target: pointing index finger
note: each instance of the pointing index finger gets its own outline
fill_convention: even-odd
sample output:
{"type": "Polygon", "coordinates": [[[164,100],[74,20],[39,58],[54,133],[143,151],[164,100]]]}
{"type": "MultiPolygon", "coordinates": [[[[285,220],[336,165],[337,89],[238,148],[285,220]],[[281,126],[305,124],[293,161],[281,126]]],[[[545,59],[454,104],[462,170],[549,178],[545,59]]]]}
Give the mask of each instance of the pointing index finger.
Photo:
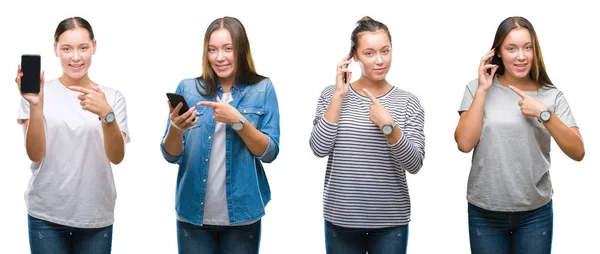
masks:
{"type": "Polygon", "coordinates": [[[374,104],[378,103],[378,101],[373,94],[369,92],[366,88],[362,88],[362,89],[369,98],[374,104]]]}
{"type": "Polygon", "coordinates": [[[70,86],[67,88],[73,91],[79,92],[87,94],[92,92],[92,90],[81,87],[75,86],[70,86]]]}
{"type": "Polygon", "coordinates": [[[528,97],[524,92],[517,88],[511,85],[507,86],[514,92],[520,96],[521,98],[526,99],[524,98],[528,97]]]}
{"type": "Polygon", "coordinates": [[[217,106],[218,105],[217,102],[207,101],[203,101],[199,102],[195,105],[204,106],[208,106],[213,108],[217,106]]]}

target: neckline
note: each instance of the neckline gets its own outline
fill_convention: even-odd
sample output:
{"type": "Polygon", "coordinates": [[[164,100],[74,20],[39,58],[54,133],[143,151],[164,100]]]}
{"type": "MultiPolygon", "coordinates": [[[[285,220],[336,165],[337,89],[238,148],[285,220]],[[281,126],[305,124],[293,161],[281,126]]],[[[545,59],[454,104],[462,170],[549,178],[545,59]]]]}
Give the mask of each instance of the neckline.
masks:
{"type": "MultiPolygon", "coordinates": [[[[353,88],[351,82],[349,85],[351,91],[355,94],[362,98],[364,98],[368,100],[370,100],[369,96],[363,95],[358,92],[353,88]]],[[[375,96],[376,99],[384,98],[385,97],[393,91],[396,87],[392,85],[390,89],[385,93],[379,96],[375,96]]]]}

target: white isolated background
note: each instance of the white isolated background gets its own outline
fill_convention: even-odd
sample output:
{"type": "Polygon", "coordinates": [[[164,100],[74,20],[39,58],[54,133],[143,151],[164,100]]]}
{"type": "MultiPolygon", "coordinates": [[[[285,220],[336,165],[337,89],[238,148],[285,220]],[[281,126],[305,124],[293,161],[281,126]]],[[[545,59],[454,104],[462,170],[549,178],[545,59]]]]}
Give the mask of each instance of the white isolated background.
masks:
{"type": "MultiPolygon", "coordinates": [[[[459,117],[457,111],[466,83],[475,78],[481,56],[490,49],[497,26],[505,17],[519,15],[528,18],[537,30],[550,78],[566,95],[585,141],[586,155],[582,162],[572,161],[553,144],[551,173],[554,187],[554,253],[582,253],[599,252],[597,241],[600,222],[597,217],[599,167],[598,120],[598,28],[600,20],[591,2],[574,0],[558,4],[541,1],[354,1],[171,1],[2,1],[0,9],[0,119],[4,138],[0,153],[0,226],[0,253],[25,253],[29,252],[26,213],[23,195],[31,175],[23,143],[22,127],[15,122],[20,98],[14,80],[21,53],[39,53],[42,57],[42,67],[48,80],[61,76],[62,69],[52,50],[54,29],[60,20],[72,16],[83,16],[93,25],[98,47],[89,74],[94,81],[120,90],[126,96],[132,142],[127,145],[125,160],[113,168],[118,194],[113,239],[113,253],[177,253],[174,204],[177,167],[168,163],[162,158],[159,147],[167,118],[166,92],[174,91],[180,80],[200,75],[204,31],[213,19],[227,15],[239,18],[246,27],[258,72],[271,78],[277,91],[281,116],[280,155],[274,162],[265,166],[273,195],[262,224],[261,253],[324,253],[322,205],[322,189],[326,160],[314,157],[308,145],[317,99],[324,86],[334,84],[335,67],[349,50],[351,33],[357,21],[366,14],[389,25],[393,41],[393,65],[387,81],[418,96],[426,112],[426,156],[423,168],[418,174],[408,176],[412,207],[408,253],[469,253],[466,191],[471,155],[459,152],[452,137],[459,117]]],[[[355,80],[361,73],[357,63],[350,65],[355,80]]]]}

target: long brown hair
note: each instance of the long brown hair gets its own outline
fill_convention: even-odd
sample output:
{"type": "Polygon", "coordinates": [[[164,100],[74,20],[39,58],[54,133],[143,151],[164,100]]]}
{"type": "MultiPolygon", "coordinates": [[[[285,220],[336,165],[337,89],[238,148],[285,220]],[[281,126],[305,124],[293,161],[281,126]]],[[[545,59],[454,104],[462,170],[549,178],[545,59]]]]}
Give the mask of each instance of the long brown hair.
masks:
{"type": "MultiPolygon", "coordinates": [[[[509,17],[502,21],[498,27],[492,47],[496,52],[500,52],[501,45],[511,30],[518,28],[524,28],[528,30],[531,36],[534,52],[534,59],[531,70],[529,74],[530,78],[535,81],[539,88],[545,87],[554,87],[546,71],[544,63],[541,49],[537,35],[532,24],[528,20],[523,17],[514,16],[516,17],[509,17]]],[[[500,75],[503,75],[505,71],[505,67],[503,63],[499,60],[492,62],[498,65],[499,67],[496,73],[500,75]]]]}
{"type": "Polygon", "coordinates": [[[211,97],[216,95],[217,89],[218,77],[210,65],[208,60],[209,40],[212,33],[220,28],[224,28],[228,30],[232,38],[234,55],[237,69],[235,75],[234,83],[243,83],[247,85],[252,85],[264,79],[266,77],[257,74],[254,64],[246,31],[241,22],[235,17],[226,17],[215,19],[209,26],[206,31],[204,39],[204,45],[202,63],[202,75],[196,79],[202,81],[204,90],[203,92],[198,89],[201,95],[211,97]]]}

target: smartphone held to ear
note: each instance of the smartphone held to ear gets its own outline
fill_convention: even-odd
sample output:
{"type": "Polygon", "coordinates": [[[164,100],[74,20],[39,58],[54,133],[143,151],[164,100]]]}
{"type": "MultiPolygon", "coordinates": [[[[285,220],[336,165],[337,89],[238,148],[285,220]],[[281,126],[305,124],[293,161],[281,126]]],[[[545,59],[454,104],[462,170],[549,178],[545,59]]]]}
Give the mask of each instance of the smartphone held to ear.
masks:
{"type": "MultiPolygon", "coordinates": [[[[496,62],[499,60],[495,55],[493,56],[488,60],[488,64],[491,64],[498,65],[500,64],[496,62]]],[[[488,68],[487,71],[487,73],[491,75],[492,68],[488,68]]]]}
{"type": "Polygon", "coordinates": [[[21,58],[21,70],[23,74],[21,78],[21,82],[20,89],[22,93],[40,93],[40,83],[41,61],[41,57],[38,55],[32,55],[24,54],[21,58]]]}
{"type": "MultiPolygon", "coordinates": [[[[343,75],[343,82],[344,84],[348,82],[347,78],[348,74],[348,72],[344,72],[343,75]]],[[[352,58],[352,56],[350,55],[347,60],[353,59],[352,58]]],[[[349,65],[345,65],[345,68],[349,67],[347,66],[349,65]]]]}

